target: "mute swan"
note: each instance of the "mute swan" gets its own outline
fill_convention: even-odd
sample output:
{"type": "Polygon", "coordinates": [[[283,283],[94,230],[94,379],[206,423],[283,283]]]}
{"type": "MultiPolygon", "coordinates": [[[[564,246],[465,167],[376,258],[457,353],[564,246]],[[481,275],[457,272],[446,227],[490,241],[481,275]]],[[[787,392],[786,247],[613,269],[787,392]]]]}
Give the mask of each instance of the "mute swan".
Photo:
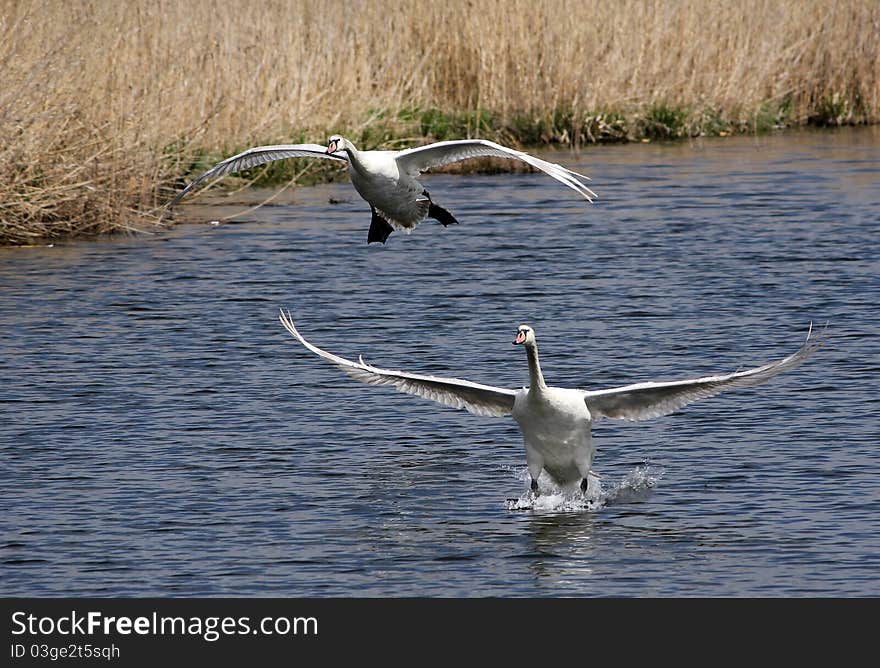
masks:
{"type": "Polygon", "coordinates": [[[485,140],[473,139],[440,142],[400,151],[358,151],[350,141],[338,135],[330,136],[327,148],[314,144],[297,144],[264,146],[252,148],[222,161],[187,185],[168,205],[172,208],[189,192],[204,181],[277,160],[298,157],[324,158],[347,163],[350,179],[360,196],[370,204],[372,216],[367,243],[384,242],[394,229],[412,230],[425,218],[434,218],[445,226],[459,222],[447,210],[432,201],[429,193],[415,177],[429,168],[472,158],[488,156],[520,160],[540,170],[579,193],[590,202],[597,196],[578,179],[590,179],[559,165],[542,160],[526,153],[485,140]]]}
{"type": "Polygon", "coordinates": [[[561,486],[579,482],[581,490],[586,492],[595,449],[591,436],[591,424],[604,417],[638,421],[667,415],[698,399],[710,397],[728,389],[758,385],[780,373],[796,367],[808,358],[821,344],[821,339],[811,338],[812,323],[805,341],[798,351],[781,360],[743,371],[688,380],[667,382],[646,382],[596,391],[550,387],[545,382],[540,368],[534,329],[524,324],[519,326],[513,344],[525,345],[531,385],[515,391],[456,379],[413,374],[379,368],[366,363],[360,357],[357,363],[330,353],[308,342],[297,330],[289,313],[280,312],[280,322],[306,348],[341,368],[355,379],[371,385],[390,385],[403,392],[423,397],[453,408],[464,408],[477,415],[502,416],[512,415],[522,432],[533,494],[538,494],[538,478],[543,469],[561,486]]]}

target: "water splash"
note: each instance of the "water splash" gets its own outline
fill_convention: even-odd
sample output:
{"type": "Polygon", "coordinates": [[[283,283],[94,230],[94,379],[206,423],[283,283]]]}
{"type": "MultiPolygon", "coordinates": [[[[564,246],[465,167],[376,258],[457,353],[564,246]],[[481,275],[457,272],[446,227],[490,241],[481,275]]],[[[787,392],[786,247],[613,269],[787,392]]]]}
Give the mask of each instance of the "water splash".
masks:
{"type": "MultiPolygon", "coordinates": [[[[643,501],[650,495],[651,490],[662,477],[663,471],[647,464],[637,467],[618,482],[609,481],[606,477],[604,484],[600,478],[590,475],[587,493],[582,493],[577,485],[562,488],[543,474],[539,481],[541,494],[535,498],[530,491],[523,493],[520,497],[506,500],[507,510],[530,510],[538,512],[571,512],[596,511],[608,505],[643,501]]],[[[517,476],[525,482],[528,478],[528,471],[524,467],[517,476]]]]}

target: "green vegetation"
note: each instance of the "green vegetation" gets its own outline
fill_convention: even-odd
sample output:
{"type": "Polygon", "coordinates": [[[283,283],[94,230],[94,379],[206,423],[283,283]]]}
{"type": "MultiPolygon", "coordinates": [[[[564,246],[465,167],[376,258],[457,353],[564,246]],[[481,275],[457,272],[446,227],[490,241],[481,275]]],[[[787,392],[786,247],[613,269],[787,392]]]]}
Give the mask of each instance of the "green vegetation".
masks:
{"type": "MultiPolygon", "coordinates": [[[[880,121],[880,4],[874,0],[745,0],[735,4],[703,0],[621,0],[617,2],[550,0],[484,0],[477,11],[469,0],[427,3],[422,0],[299,0],[279,3],[155,2],[0,0],[0,243],[24,244],[72,236],[155,227],[165,204],[185,182],[226,157],[254,145],[308,141],[322,144],[330,133],[342,133],[363,148],[396,148],[432,141],[478,136],[522,147],[637,141],[764,132],[792,126],[873,123],[880,121]]],[[[341,177],[340,167],[320,161],[283,161],[237,175],[229,184],[313,183],[341,177]]],[[[452,169],[495,169],[491,161],[452,169]]]]}

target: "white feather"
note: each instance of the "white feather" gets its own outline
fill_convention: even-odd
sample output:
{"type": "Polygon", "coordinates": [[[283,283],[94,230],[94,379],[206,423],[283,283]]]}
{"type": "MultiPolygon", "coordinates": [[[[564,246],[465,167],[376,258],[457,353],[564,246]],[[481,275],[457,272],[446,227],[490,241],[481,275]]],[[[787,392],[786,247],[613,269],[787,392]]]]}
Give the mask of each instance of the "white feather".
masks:
{"type": "Polygon", "coordinates": [[[793,369],[810,357],[821,344],[821,338],[811,338],[812,326],[803,345],[797,352],[779,361],[733,373],[672,382],[649,382],[596,391],[551,387],[545,384],[538,360],[537,345],[532,328],[524,324],[519,327],[516,342],[525,344],[529,364],[530,386],[517,390],[505,389],[458,379],[414,374],[385,369],[368,364],[361,358],[355,362],[328,352],[310,343],[298,332],[290,315],[282,311],[279,318],[284,327],[306,348],[342,369],[357,380],[372,385],[388,385],[400,391],[422,397],[450,407],[462,408],[479,415],[501,416],[510,415],[517,421],[522,432],[529,472],[534,482],[545,469],[560,485],[586,480],[591,471],[595,449],[591,436],[591,424],[602,417],[643,420],[668,414],[698,399],[713,396],[728,389],[758,385],[785,371],[793,369]]]}
{"type": "Polygon", "coordinates": [[[268,146],[252,148],[223,161],[197,178],[183,189],[168,206],[176,205],[188,193],[205,181],[269,162],[296,157],[311,157],[341,161],[347,164],[350,178],[357,192],[394,229],[411,230],[429,215],[432,202],[417,177],[423,170],[471,158],[494,157],[519,160],[545,173],[592,202],[596,195],[583,181],[589,178],[557,164],[545,161],[526,153],[485,140],[477,139],[440,142],[400,151],[358,151],[354,145],[345,138],[333,136],[327,148],[314,144],[299,144],[268,146]]]}

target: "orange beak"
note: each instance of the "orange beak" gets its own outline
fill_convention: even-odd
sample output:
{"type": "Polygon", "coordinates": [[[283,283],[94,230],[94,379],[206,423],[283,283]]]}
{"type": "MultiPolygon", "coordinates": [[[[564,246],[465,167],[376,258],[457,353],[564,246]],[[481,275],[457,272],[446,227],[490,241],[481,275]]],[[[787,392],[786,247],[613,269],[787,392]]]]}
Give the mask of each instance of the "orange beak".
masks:
{"type": "Polygon", "coordinates": [[[515,346],[517,344],[522,344],[526,340],[526,336],[525,332],[521,331],[519,331],[516,336],[515,340],[512,342],[515,346]]]}
{"type": "Polygon", "coordinates": [[[337,150],[337,142],[335,141],[331,141],[328,146],[326,153],[331,154],[331,153],[335,153],[337,150]]]}

